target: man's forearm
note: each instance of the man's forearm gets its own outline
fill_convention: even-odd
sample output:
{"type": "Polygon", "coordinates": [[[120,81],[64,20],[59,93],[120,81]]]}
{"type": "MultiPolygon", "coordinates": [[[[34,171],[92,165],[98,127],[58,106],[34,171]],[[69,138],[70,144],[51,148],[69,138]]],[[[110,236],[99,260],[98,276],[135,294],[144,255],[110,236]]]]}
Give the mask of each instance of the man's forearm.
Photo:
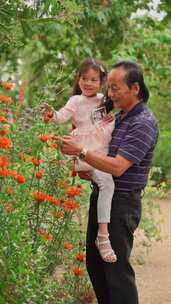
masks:
{"type": "Polygon", "coordinates": [[[95,168],[102,171],[106,172],[115,176],[119,176],[120,174],[120,170],[119,165],[115,157],[110,157],[96,152],[88,151],[87,152],[84,160],[89,164],[95,168]]]}
{"type": "MultiPolygon", "coordinates": [[[[114,176],[119,176],[123,174],[133,163],[130,161],[119,155],[116,155],[116,157],[112,157],[101,154],[99,152],[95,152],[91,151],[88,150],[85,154],[84,161],[85,161],[93,167],[97,169],[108,173],[113,175],[114,176]]],[[[71,136],[64,136],[62,139],[63,143],[63,147],[62,149],[65,154],[79,156],[81,151],[82,151],[83,147],[75,142],[71,136]]]]}

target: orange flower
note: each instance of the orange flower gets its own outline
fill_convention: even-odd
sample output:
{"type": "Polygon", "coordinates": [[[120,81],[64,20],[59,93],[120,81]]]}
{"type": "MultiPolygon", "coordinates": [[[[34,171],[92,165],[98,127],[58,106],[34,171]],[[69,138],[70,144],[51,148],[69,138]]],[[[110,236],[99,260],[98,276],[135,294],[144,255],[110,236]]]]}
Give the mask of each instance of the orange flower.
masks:
{"type": "Polygon", "coordinates": [[[42,229],[43,230],[39,230],[37,234],[42,237],[42,238],[46,240],[51,241],[53,238],[52,234],[42,229]]]}
{"type": "Polygon", "coordinates": [[[15,85],[16,84],[12,83],[6,81],[3,81],[1,84],[1,85],[4,89],[9,90],[13,89],[15,86],[15,85]]]}
{"type": "Polygon", "coordinates": [[[0,175],[1,177],[5,177],[10,176],[9,170],[7,169],[2,169],[4,170],[0,170],[0,175]]]}
{"type": "Polygon", "coordinates": [[[76,259],[80,262],[86,261],[85,260],[85,254],[84,253],[80,253],[76,255],[76,259]]]}
{"type": "Polygon", "coordinates": [[[4,169],[0,170],[0,176],[3,177],[7,177],[11,176],[14,177],[15,176],[17,172],[14,170],[13,170],[4,169]]]}
{"type": "Polygon", "coordinates": [[[60,211],[56,212],[52,212],[52,214],[55,218],[59,219],[63,219],[64,217],[64,212],[60,211]]]}
{"type": "Polygon", "coordinates": [[[58,149],[59,147],[59,145],[55,143],[51,144],[50,147],[54,149],[58,149]]]}
{"type": "Polygon", "coordinates": [[[73,245],[71,243],[67,242],[65,242],[64,245],[64,249],[68,249],[69,250],[73,249],[73,245]]]}
{"type": "Polygon", "coordinates": [[[15,194],[14,193],[14,189],[12,187],[8,186],[6,189],[6,193],[9,195],[15,194]]]}
{"type": "Polygon", "coordinates": [[[80,203],[70,200],[65,200],[67,201],[64,201],[63,205],[65,210],[68,211],[72,211],[80,208],[80,203]]]}
{"type": "Polygon", "coordinates": [[[22,151],[20,152],[18,153],[20,154],[18,154],[21,160],[26,161],[30,161],[31,157],[24,152],[22,151]]]}
{"type": "Polygon", "coordinates": [[[81,188],[79,187],[71,186],[67,191],[67,195],[71,197],[76,196],[82,195],[81,194],[81,188]]]}
{"type": "Polygon", "coordinates": [[[7,120],[4,116],[0,116],[0,123],[4,123],[8,121],[7,120]]]}
{"type": "Polygon", "coordinates": [[[45,143],[51,139],[52,137],[52,135],[46,134],[41,134],[43,135],[39,135],[39,139],[43,142],[45,143]]]}
{"type": "Polygon", "coordinates": [[[42,192],[33,192],[32,195],[33,199],[38,202],[41,202],[46,201],[47,197],[47,194],[46,194],[42,192]]]}
{"type": "Polygon", "coordinates": [[[38,159],[34,159],[34,157],[31,161],[34,166],[38,166],[45,161],[38,159]]]}
{"type": "Polygon", "coordinates": [[[13,203],[5,203],[4,205],[4,209],[5,209],[7,213],[12,213],[15,209],[13,205],[11,204],[13,203]]]}
{"type": "Polygon", "coordinates": [[[41,179],[43,177],[45,170],[42,169],[42,170],[37,171],[35,174],[36,178],[41,179]]]}
{"type": "Polygon", "coordinates": [[[0,101],[8,105],[11,104],[12,100],[10,96],[8,96],[0,94],[0,101]]]}
{"type": "Polygon", "coordinates": [[[56,185],[63,188],[63,189],[67,190],[70,186],[69,182],[65,180],[61,179],[62,180],[57,180],[56,185]]]}
{"type": "Polygon", "coordinates": [[[82,276],[84,274],[84,270],[78,267],[73,267],[73,269],[72,270],[75,276],[82,276]]]}
{"type": "Polygon", "coordinates": [[[0,148],[3,149],[9,149],[12,145],[12,143],[10,139],[5,137],[0,137],[0,148]]]}
{"type": "Polygon", "coordinates": [[[26,182],[25,177],[21,175],[17,175],[14,177],[16,181],[20,184],[22,184],[26,182]]]}
{"type": "Polygon", "coordinates": [[[9,133],[9,129],[5,128],[1,129],[0,130],[0,136],[3,136],[8,134],[9,133]]]}
{"type": "Polygon", "coordinates": [[[61,205],[61,200],[57,199],[52,196],[48,195],[46,195],[46,200],[53,205],[57,206],[61,205]]]}
{"type": "Polygon", "coordinates": [[[8,167],[10,163],[9,162],[8,158],[5,156],[0,156],[0,167],[8,167]]]}
{"type": "Polygon", "coordinates": [[[15,170],[9,170],[9,172],[10,176],[15,177],[17,175],[17,171],[15,170]]]}

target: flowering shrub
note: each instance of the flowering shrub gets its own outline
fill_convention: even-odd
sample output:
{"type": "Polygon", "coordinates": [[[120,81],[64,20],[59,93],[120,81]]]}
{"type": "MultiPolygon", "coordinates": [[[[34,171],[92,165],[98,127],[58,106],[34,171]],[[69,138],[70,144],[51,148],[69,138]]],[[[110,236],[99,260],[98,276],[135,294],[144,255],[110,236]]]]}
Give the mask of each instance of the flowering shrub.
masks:
{"type": "MultiPolygon", "coordinates": [[[[57,284],[52,293],[52,283],[50,279],[58,264],[65,263],[69,276],[67,282],[68,291],[73,290],[71,298],[75,298],[74,290],[80,286],[80,292],[84,293],[86,285],[85,269],[84,238],[78,224],[78,219],[80,211],[82,191],[82,186],[73,185],[73,178],[71,172],[71,168],[72,160],[63,157],[58,144],[49,131],[49,126],[43,123],[41,117],[31,109],[20,109],[21,113],[17,116],[16,114],[18,107],[17,101],[12,98],[12,90],[14,85],[7,82],[1,84],[0,101],[0,189],[0,208],[1,212],[0,229],[0,235],[1,269],[0,280],[2,283],[0,286],[0,303],[33,303],[39,299],[42,304],[46,298],[46,303],[53,303],[56,299],[56,293],[60,288],[57,284]],[[73,251],[76,256],[71,264],[72,258],[66,255],[65,251],[73,251]],[[45,287],[42,287],[43,282],[46,282],[45,287]],[[41,285],[42,293],[39,292],[41,285]]],[[[58,132],[57,128],[54,132],[58,132]]]]}

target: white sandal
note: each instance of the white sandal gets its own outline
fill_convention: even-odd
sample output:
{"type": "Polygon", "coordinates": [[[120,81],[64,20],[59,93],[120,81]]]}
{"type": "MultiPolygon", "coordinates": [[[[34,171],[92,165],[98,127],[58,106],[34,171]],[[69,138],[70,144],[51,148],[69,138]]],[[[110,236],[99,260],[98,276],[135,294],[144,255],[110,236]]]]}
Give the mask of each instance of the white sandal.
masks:
{"type": "Polygon", "coordinates": [[[117,257],[114,251],[111,246],[111,244],[109,238],[109,234],[104,234],[98,233],[97,237],[95,241],[96,247],[98,248],[101,258],[106,262],[113,263],[117,261],[117,257]],[[101,238],[105,239],[106,240],[98,239],[101,238]]]}

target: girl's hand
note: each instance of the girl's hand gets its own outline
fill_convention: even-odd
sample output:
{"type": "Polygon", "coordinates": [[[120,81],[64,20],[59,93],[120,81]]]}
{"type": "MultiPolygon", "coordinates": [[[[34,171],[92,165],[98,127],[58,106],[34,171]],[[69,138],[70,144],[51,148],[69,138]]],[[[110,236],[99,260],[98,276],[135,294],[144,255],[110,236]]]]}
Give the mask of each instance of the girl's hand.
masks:
{"type": "Polygon", "coordinates": [[[54,111],[54,108],[47,103],[43,102],[45,103],[43,103],[39,106],[40,112],[42,112],[44,114],[46,112],[54,111]]]}
{"type": "Polygon", "coordinates": [[[40,106],[40,112],[42,112],[44,116],[43,118],[46,123],[50,121],[53,117],[55,111],[54,108],[47,103],[42,103],[40,106]]]}
{"type": "Polygon", "coordinates": [[[108,114],[104,116],[103,121],[103,122],[108,123],[112,122],[114,119],[114,115],[112,113],[108,113],[108,114]]]}
{"type": "Polygon", "coordinates": [[[81,179],[88,180],[90,181],[91,179],[91,172],[87,171],[80,171],[79,170],[78,175],[81,179]]]}

